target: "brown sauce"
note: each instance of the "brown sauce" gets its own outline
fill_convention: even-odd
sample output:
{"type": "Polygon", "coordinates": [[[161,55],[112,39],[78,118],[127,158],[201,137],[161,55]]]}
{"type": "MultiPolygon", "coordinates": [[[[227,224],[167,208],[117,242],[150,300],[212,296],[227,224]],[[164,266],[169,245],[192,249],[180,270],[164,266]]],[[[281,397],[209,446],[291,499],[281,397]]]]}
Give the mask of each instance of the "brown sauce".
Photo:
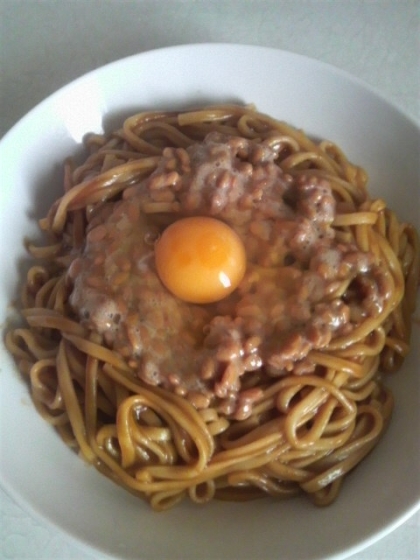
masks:
{"type": "Polygon", "coordinates": [[[149,178],[127,188],[121,201],[105,203],[92,219],[84,248],[70,266],[68,275],[73,287],[70,302],[82,323],[103,336],[107,345],[120,353],[146,383],[162,386],[188,398],[198,409],[216,405],[221,412],[238,419],[247,418],[260,394],[244,383],[248,372],[261,372],[262,377],[280,376],[292,370],[297,374],[314,370],[307,354],[313,349],[324,349],[333,338],[350,333],[362,319],[379,314],[389,294],[378,278],[374,256],[337,239],[332,225],[337,212],[335,200],[329,182],[309,171],[293,176],[283,172],[276,163],[277,150],[264,143],[210,133],[203,142],[186,148],[165,148],[159,165],[149,178]],[[232,295],[212,305],[188,304],[172,296],[161,283],[155,269],[153,244],[165,227],[178,218],[191,215],[211,216],[223,220],[240,235],[246,248],[248,265],[244,279],[232,295]],[[170,212],[149,211],[168,207],[170,212]]]}

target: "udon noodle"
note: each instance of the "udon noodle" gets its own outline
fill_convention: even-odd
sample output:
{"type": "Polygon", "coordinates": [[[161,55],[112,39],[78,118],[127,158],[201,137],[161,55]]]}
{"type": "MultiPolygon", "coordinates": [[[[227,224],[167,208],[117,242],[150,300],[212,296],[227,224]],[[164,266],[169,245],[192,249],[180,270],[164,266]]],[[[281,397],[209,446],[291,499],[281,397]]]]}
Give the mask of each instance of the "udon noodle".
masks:
{"type": "Polygon", "coordinates": [[[410,325],[419,277],[419,241],[413,226],[400,222],[382,199],[371,199],[366,188],[367,174],[351,163],[333,142],[311,140],[304,133],[248,107],[224,105],[183,112],[144,112],[128,118],[120,129],[107,136],[91,135],[86,138],[87,156],[81,165],[69,160],[65,162],[63,194],[39,224],[49,240],[44,246],[27,245],[34,260],[21,295],[21,312],[26,324],[8,331],[6,344],[29,383],[36,410],[84,460],[127,490],[146,499],[156,511],[168,509],[186,497],[200,504],[214,499],[245,500],[266,496],[285,498],[304,492],[318,505],[329,505],[337,496],[344,479],[377,444],[390,420],[394,400],[382,380],[383,373],[398,370],[409,350],[410,325]],[[247,273],[236,291],[219,302],[201,305],[181,302],[162,288],[150,257],[156,240],[168,224],[188,215],[216,215],[241,235],[249,258],[247,273]],[[150,230],[138,229],[138,254],[130,260],[115,260],[130,253],[126,235],[109,240],[120,224],[113,215],[134,212],[133,221],[150,224],[150,230]],[[115,294],[117,285],[132,287],[121,295],[118,312],[113,311],[105,325],[91,318],[102,293],[115,294]],[[310,255],[297,245],[302,233],[316,222],[314,249],[310,255]],[[104,258],[116,250],[112,283],[104,286],[104,258]],[[199,183],[209,153],[214,165],[199,183]],[[152,292],[153,310],[144,303],[147,289],[152,292]],[[148,253],[149,265],[132,267],[148,253]],[[148,346],[153,347],[152,362],[145,364],[148,346]],[[157,325],[166,309],[170,323],[157,325]],[[128,333],[133,323],[137,338],[133,342],[128,333]],[[247,178],[239,190],[240,169],[247,178]],[[194,160],[197,167],[194,182],[191,171],[194,160]],[[287,251],[277,240],[288,239],[287,251]]]}

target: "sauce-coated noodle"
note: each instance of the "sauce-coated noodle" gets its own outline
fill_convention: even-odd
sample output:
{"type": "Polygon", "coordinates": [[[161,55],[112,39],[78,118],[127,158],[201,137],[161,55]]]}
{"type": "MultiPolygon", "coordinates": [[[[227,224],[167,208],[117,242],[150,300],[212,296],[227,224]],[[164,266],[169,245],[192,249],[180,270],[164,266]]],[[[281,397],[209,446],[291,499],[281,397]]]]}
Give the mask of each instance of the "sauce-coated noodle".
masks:
{"type": "Polygon", "coordinates": [[[36,409],[84,459],[124,488],[148,500],[154,510],[168,509],[186,497],[199,504],[213,499],[246,500],[267,495],[284,498],[304,492],[319,506],[333,502],[345,477],[375,446],[389,422],[394,402],[378,371],[398,370],[409,349],[410,319],[414,309],[419,275],[419,241],[413,226],[399,222],[383,201],[368,198],[365,171],[351,164],[333,142],[314,143],[304,133],[246,107],[226,105],[179,113],[141,113],[126,120],[122,128],[106,137],[91,135],[86,142],[89,153],[82,166],[66,161],[63,194],[40,224],[50,240],[45,247],[28,246],[36,262],[28,273],[20,304],[27,325],[10,330],[5,342],[30,385],[36,409]],[[247,273],[236,291],[218,302],[202,306],[179,301],[163,288],[153,264],[153,248],[163,230],[174,221],[189,215],[211,215],[230,225],[243,240],[248,260],[247,273]]]}

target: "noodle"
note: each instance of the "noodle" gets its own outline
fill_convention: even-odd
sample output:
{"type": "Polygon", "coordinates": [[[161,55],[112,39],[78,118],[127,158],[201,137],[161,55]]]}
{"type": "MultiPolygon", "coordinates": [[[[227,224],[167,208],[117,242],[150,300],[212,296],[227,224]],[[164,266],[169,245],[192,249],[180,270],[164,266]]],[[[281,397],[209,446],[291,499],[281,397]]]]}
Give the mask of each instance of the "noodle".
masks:
{"type": "Polygon", "coordinates": [[[329,141],[315,143],[302,132],[246,106],[222,105],[183,113],[165,112],[142,113],[128,118],[121,129],[106,137],[92,135],[85,141],[89,154],[81,166],[66,160],[63,193],[40,224],[49,240],[44,247],[27,244],[34,261],[21,296],[21,312],[27,324],[8,331],[5,342],[30,386],[36,409],[88,463],[129,491],[147,500],[156,511],[168,509],[187,497],[200,505],[213,499],[246,500],[268,495],[282,499],[304,492],[318,505],[328,505],[338,496],[344,478],[376,445],[390,421],[394,401],[379,372],[396,371],[407,354],[420,270],[419,237],[412,226],[400,222],[382,200],[370,200],[366,188],[366,172],[350,163],[338,147],[329,141]],[[236,293],[211,306],[188,305],[165,293],[159,301],[155,291],[162,289],[150,261],[153,244],[167,225],[186,215],[214,214],[221,208],[221,217],[243,237],[249,259],[248,270],[236,293]],[[203,158],[201,172],[207,164],[202,152],[207,154],[234,153],[235,173],[213,169],[202,179],[202,189],[183,192],[183,177],[190,177],[192,161],[203,158]],[[316,203],[320,252],[297,247],[293,255],[281,242],[293,244],[309,228],[311,205],[316,203]],[[85,268],[90,249],[109,235],[110,239],[103,252],[116,255],[109,281],[100,274],[105,256],[95,252],[90,269],[85,268]],[[120,307],[109,313],[107,327],[96,328],[85,308],[88,298],[102,307],[117,302],[120,307]],[[133,247],[121,237],[112,237],[104,226],[119,230],[118,211],[143,240],[133,247]],[[152,327],[145,325],[129,305],[148,291],[154,303],[148,310],[152,327]],[[252,175],[254,192],[242,192],[237,209],[230,194],[252,175]],[[284,197],[279,211],[274,194],[278,187],[274,175],[283,181],[284,197]],[[157,326],[166,307],[174,327],[157,326]],[[134,261],[144,273],[144,281],[131,280],[134,261]],[[111,286],[116,301],[99,299],[111,286]],[[160,362],[144,360],[148,346],[160,362]]]}

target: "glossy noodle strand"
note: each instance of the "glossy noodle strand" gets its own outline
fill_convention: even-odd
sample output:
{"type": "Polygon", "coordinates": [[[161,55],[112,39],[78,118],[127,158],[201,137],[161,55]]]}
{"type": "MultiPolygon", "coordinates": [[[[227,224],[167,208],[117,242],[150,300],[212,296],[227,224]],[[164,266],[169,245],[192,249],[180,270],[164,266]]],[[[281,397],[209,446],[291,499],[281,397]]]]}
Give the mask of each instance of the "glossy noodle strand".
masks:
{"type": "Polygon", "coordinates": [[[87,157],[80,166],[68,159],[64,166],[63,193],[39,223],[48,240],[44,246],[27,245],[33,259],[19,303],[25,323],[9,331],[5,342],[29,384],[36,409],[86,461],[127,490],[147,500],[156,511],[166,510],[187,498],[200,505],[214,499],[245,500],[268,496],[285,499],[303,492],[317,505],[327,505],[337,498],[344,479],[377,444],[390,420],[394,402],[382,376],[399,368],[408,352],[420,267],[419,239],[413,227],[400,221],[382,200],[368,198],[366,172],[351,163],[332,141],[315,142],[299,130],[260,113],[250,106],[222,105],[183,112],[145,112],[128,118],[120,129],[107,136],[92,135],[86,139],[87,157]],[[162,287],[153,265],[154,245],[167,225],[190,215],[212,215],[230,225],[243,240],[248,257],[247,273],[233,294],[216,303],[200,306],[177,300],[162,287]],[[215,166],[208,170],[208,155],[215,166]]]}

